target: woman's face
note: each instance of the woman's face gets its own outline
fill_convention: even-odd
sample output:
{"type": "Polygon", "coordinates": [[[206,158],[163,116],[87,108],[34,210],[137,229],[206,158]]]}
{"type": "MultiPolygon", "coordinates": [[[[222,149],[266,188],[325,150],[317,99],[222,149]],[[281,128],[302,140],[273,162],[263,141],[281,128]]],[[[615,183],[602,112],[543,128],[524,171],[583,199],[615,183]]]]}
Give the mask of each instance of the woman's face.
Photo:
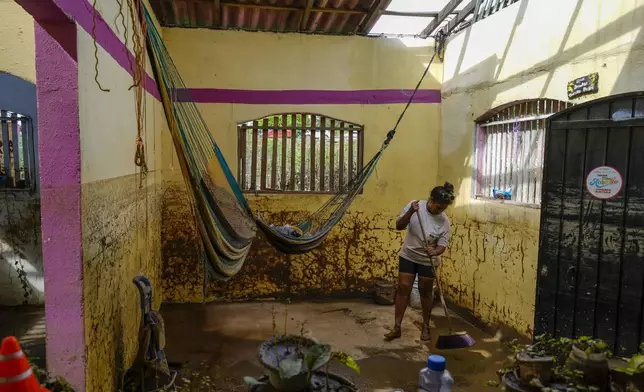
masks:
{"type": "Polygon", "coordinates": [[[428,205],[429,212],[434,215],[435,215],[439,214],[445,210],[446,210],[449,205],[450,204],[441,204],[436,202],[432,199],[430,198],[427,205],[428,205]]]}

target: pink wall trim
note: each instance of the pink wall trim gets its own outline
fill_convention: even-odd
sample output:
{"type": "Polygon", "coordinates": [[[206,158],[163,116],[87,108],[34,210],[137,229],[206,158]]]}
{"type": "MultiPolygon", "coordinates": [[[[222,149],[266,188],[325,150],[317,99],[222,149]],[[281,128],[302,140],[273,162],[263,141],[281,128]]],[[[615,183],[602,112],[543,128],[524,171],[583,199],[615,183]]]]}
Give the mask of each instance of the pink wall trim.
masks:
{"type": "MultiPolygon", "coordinates": [[[[340,104],[385,104],[406,103],[412,90],[398,89],[368,90],[340,90],[336,91],[316,90],[285,90],[281,91],[267,90],[233,90],[210,88],[188,88],[196,103],[213,103],[294,105],[313,104],[329,105],[340,104]]],[[[94,8],[88,0],[51,0],[67,15],[89,34],[94,37],[96,41],[123,69],[132,74],[130,63],[134,63],[134,56],[105,21],[100,14],[94,15],[94,8]],[[94,19],[97,24],[93,34],[94,19]]],[[[420,104],[440,103],[440,90],[435,89],[420,90],[413,103],[420,104]]],[[[151,76],[147,75],[145,87],[149,94],[160,101],[160,95],[155,82],[151,76]]],[[[17,0],[21,2],[39,2],[43,0],[17,0]]]]}
{"type": "Polygon", "coordinates": [[[85,345],[82,246],[81,237],[81,165],[78,102],[78,83],[77,60],[70,55],[69,48],[75,53],[77,31],[76,25],[67,21],[63,23],[35,21],[35,47],[38,111],[40,183],[41,193],[42,250],[44,261],[46,326],[47,336],[46,341],[47,367],[52,374],[66,378],[78,391],[85,391],[85,345]]]}

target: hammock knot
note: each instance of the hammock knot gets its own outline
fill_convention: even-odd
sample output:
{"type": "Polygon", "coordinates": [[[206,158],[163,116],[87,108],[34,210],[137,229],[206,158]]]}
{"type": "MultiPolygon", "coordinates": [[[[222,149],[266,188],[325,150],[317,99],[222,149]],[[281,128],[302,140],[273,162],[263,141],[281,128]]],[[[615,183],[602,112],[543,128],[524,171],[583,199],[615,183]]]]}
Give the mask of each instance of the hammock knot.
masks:
{"type": "Polygon", "coordinates": [[[136,166],[140,167],[143,174],[145,175],[146,174],[148,170],[146,161],[145,156],[144,145],[143,141],[141,137],[137,137],[136,141],[135,164],[136,166]]]}
{"type": "Polygon", "coordinates": [[[385,141],[383,143],[384,146],[387,146],[391,141],[395,135],[396,131],[394,130],[390,130],[387,134],[385,141]]]}

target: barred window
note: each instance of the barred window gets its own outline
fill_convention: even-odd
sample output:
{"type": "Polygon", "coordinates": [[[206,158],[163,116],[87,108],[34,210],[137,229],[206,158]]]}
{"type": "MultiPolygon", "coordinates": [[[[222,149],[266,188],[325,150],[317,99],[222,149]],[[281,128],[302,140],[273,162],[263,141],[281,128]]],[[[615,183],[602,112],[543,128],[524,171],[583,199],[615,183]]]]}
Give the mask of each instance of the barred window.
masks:
{"type": "Polygon", "coordinates": [[[0,110],[0,188],[9,189],[32,189],[35,185],[35,147],[33,135],[32,119],[26,116],[8,111],[0,110]]]}
{"type": "Polygon", "coordinates": [[[239,158],[238,181],[243,191],[262,193],[314,193],[329,194],[346,192],[346,186],[363,167],[363,147],[364,141],[363,126],[314,113],[289,113],[272,115],[259,119],[238,124],[238,152],[239,158]]]}
{"type": "Polygon", "coordinates": [[[546,119],[551,115],[572,105],[566,102],[548,99],[539,99],[520,102],[494,109],[477,121],[476,137],[475,141],[474,182],[473,192],[475,197],[502,200],[511,200],[515,202],[537,206],[541,204],[541,189],[546,119]]]}

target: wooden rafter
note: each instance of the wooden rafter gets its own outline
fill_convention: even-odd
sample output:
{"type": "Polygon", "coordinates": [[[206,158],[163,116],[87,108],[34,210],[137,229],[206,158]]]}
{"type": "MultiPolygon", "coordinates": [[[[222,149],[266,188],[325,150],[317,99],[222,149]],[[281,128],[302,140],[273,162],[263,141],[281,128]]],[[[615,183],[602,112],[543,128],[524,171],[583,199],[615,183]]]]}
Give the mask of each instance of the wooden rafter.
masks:
{"type": "Polygon", "coordinates": [[[302,16],[300,22],[300,31],[302,31],[306,30],[309,21],[313,6],[314,2],[314,0],[307,0],[306,5],[302,13],[302,16]]]}
{"type": "MultiPolygon", "coordinates": [[[[221,4],[226,6],[239,8],[260,9],[266,10],[285,11],[302,11],[302,8],[295,7],[291,6],[286,6],[262,4],[239,3],[233,1],[229,1],[222,0],[221,4]]],[[[363,15],[368,13],[366,11],[346,9],[326,8],[311,7],[307,8],[309,15],[313,12],[331,13],[342,14],[346,14],[363,15]]]]}
{"type": "Polygon", "coordinates": [[[382,15],[382,13],[390,4],[392,0],[376,0],[359,27],[358,28],[358,33],[367,34],[373,27],[382,15]]]}
{"type": "Polygon", "coordinates": [[[448,4],[440,11],[438,16],[432,20],[426,28],[421,32],[420,37],[425,38],[429,37],[438,27],[458,6],[463,0],[450,0],[448,4]]]}
{"type": "Polygon", "coordinates": [[[447,25],[443,27],[442,31],[445,36],[449,35],[452,31],[456,28],[471,14],[476,10],[477,0],[471,0],[457,15],[456,17],[451,20],[447,25]]]}

